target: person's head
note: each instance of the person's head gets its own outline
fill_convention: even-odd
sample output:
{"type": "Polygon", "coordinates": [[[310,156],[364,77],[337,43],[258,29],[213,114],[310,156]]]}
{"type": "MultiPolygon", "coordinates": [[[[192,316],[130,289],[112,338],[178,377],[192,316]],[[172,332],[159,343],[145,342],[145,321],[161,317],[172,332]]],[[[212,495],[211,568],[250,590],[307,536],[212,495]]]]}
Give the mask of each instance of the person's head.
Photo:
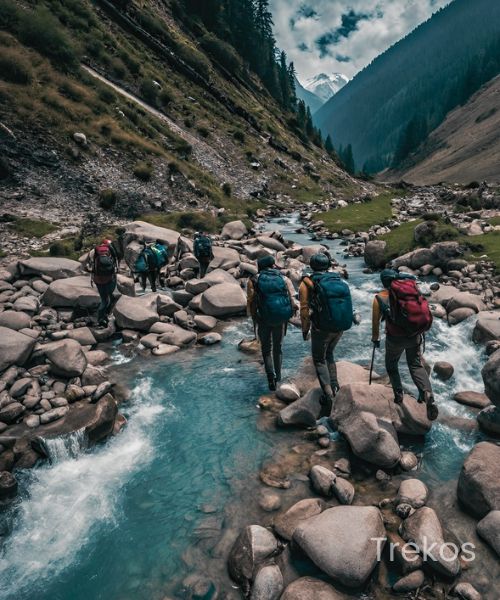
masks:
{"type": "Polygon", "coordinates": [[[389,289],[391,285],[392,282],[397,278],[398,274],[394,269],[384,269],[381,273],[380,277],[382,284],[383,285],[385,289],[389,289]]]}
{"type": "Polygon", "coordinates": [[[126,231],[125,228],[121,227],[119,227],[115,229],[115,232],[118,237],[120,237],[124,235],[126,231]]]}
{"type": "Polygon", "coordinates": [[[268,255],[259,259],[258,259],[257,263],[258,267],[258,271],[260,272],[266,269],[273,268],[275,265],[275,261],[273,256],[268,255]]]}
{"type": "Polygon", "coordinates": [[[155,243],[159,245],[164,245],[163,241],[159,239],[158,240],[157,238],[155,243]]]}
{"type": "Polygon", "coordinates": [[[195,239],[200,237],[201,235],[202,234],[198,231],[196,231],[194,235],[194,237],[195,239]]]}
{"type": "Polygon", "coordinates": [[[310,266],[312,270],[316,272],[327,271],[331,265],[331,261],[329,257],[322,253],[317,253],[311,257],[310,262],[310,266]]]}
{"type": "Polygon", "coordinates": [[[109,246],[113,243],[112,242],[110,239],[103,239],[102,241],[102,245],[109,246]]]}

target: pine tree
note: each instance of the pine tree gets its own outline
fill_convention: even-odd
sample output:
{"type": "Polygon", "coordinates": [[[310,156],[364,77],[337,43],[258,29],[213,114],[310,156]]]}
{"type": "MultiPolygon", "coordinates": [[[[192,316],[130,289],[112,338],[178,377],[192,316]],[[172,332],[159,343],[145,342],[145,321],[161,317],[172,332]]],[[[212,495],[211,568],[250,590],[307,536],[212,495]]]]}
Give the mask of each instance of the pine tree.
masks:
{"type": "Polygon", "coordinates": [[[343,152],[341,159],[346,171],[353,176],[355,173],[355,163],[351,144],[348,145],[343,152]]]}
{"type": "Polygon", "coordinates": [[[328,153],[329,154],[333,154],[334,152],[334,148],[332,140],[330,134],[328,134],[326,139],[325,142],[325,149],[328,153]]]}

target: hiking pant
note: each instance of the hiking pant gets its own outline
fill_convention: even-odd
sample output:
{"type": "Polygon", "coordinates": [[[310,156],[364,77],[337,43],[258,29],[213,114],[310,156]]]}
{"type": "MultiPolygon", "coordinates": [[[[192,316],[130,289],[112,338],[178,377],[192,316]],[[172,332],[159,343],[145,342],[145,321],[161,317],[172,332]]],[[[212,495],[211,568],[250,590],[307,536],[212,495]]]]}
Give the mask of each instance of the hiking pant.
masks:
{"type": "Polygon", "coordinates": [[[275,378],[279,381],[281,378],[282,354],[282,343],[285,332],[285,325],[281,324],[277,326],[270,326],[262,323],[258,323],[258,336],[260,340],[263,360],[266,373],[269,378],[275,378]]]}
{"type": "Polygon", "coordinates": [[[406,354],[406,358],[412,380],[418,389],[420,394],[427,392],[432,393],[432,388],[429,377],[425,368],[422,363],[420,349],[422,338],[420,335],[412,337],[399,337],[386,335],[385,358],[385,366],[394,391],[398,391],[403,389],[402,383],[398,367],[399,360],[404,351],[406,354]]]}
{"type": "Polygon", "coordinates": [[[334,359],[334,352],[335,348],[342,336],[343,332],[332,332],[320,331],[312,326],[311,335],[311,349],[313,361],[321,388],[324,394],[328,395],[332,395],[332,388],[338,384],[336,365],[334,359]]]}
{"type": "Polygon", "coordinates": [[[211,259],[207,258],[208,259],[201,258],[199,259],[198,259],[200,267],[199,268],[199,279],[203,278],[206,274],[209,265],[211,261],[211,259]]]}
{"type": "Polygon", "coordinates": [[[153,271],[148,271],[140,274],[141,281],[141,285],[144,290],[146,289],[147,281],[148,279],[150,284],[152,292],[156,292],[156,281],[158,273],[156,270],[151,270],[153,271]]]}
{"type": "Polygon", "coordinates": [[[112,306],[113,298],[113,293],[116,287],[117,283],[115,276],[110,282],[103,284],[95,283],[101,300],[98,310],[97,317],[99,323],[108,316],[112,306]]]}

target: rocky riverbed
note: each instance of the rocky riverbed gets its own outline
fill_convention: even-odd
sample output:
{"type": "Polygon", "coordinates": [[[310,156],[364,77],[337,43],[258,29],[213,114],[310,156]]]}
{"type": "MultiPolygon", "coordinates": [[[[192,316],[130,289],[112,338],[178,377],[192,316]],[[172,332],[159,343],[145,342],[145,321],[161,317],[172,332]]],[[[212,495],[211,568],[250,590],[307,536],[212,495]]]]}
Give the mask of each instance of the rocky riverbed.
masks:
{"type": "MultiPolygon", "coordinates": [[[[309,364],[272,394],[260,398],[261,427],[274,431],[279,426],[279,455],[264,464],[260,472],[259,511],[235,539],[227,536],[221,556],[227,558],[230,575],[243,593],[262,599],[391,597],[392,593],[420,590],[420,598],[440,597],[442,589],[458,598],[494,598],[498,577],[492,552],[498,551],[498,445],[494,441],[500,429],[496,405],[500,402],[498,287],[488,266],[456,264],[461,259],[455,242],[436,243],[419,269],[421,276],[436,271],[428,291],[436,319],[452,325],[477,320],[472,335],[477,344],[485,344],[490,356],[483,366],[484,389],[459,390],[456,401],[480,410],[477,419],[484,439],[473,448],[463,467],[456,490],[450,490],[466,512],[441,510],[445,500],[421,479],[425,453],[414,450],[431,426],[420,406],[408,395],[402,407],[394,407],[385,378],[379,377],[371,387],[365,367],[344,360],[340,367],[342,388],[329,421],[319,423],[318,388],[309,364]],[[402,559],[397,549],[397,567],[387,557],[389,543],[416,542],[421,548],[425,537],[443,551],[434,562],[402,559]],[[477,519],[480,566],[468,563],[462,523],[477,519]],[[372,538],[387,538],[386,547],[379,557],[377,544],[372,538]],[[446,542],[460,546],[455,558],[446,542]],[[450,515],[451,522],[444,522],[437,513],[450,515]],[[426,274],[421,267],[429,264],[434,268],[426,274]]],[[[249,230],[240,222],[226,224],[214,249],[215,256],[207,276],[197,280],[190,238],[140,222],[126,224],[126,259],[131,264],[138,251],[138,241],[162,239],[179,258],[169,266],[168,289],[139,296],[124,264],[119,278],[119,294],[108,329],[94,327],[93,312],[99,299],[84,269],[85,255],[80,262],[57,258],[33,258],[10,263],[1,274],[1,495],[5,500],[15,495],[18,470],[34,466],[50,456],[50,441],[70,432],[81,432],[85,445],[119,433],[126,419],[119,414],[121,404],[130,402],[129,393],[118,381],[110,362],[110,343],[117,344],[122,355],[142,355],[144,360],[186,351],[194,345],[216,345],[226,335],[223,322],[244,312],[246,277],[256,272],[256,259],[271,253],[296,285],[311,255],[320,248],[286,241],[279,231],[249,230]]],[[[181,597],[197,598],[236,597],[225,582],[208,571],[203,577],[195,574],[183,584],[181,597]]],[[[453,375],[453,364],[436,364],[432,368],[442,381],[453,375]]],[[[415,268],[412,257],[395,262],[400,269],[415,268]]],[[[250,339],[239,346],[251,354],[259,351],[250,339]]],[[[476,427],[471,418],[457,426],[476,427]]]]}

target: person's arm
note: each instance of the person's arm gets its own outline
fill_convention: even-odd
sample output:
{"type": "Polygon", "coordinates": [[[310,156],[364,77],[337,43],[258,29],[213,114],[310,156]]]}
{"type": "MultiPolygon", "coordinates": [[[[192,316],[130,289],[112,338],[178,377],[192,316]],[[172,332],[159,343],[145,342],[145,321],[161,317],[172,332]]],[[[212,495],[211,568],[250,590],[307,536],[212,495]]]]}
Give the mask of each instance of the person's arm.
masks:
{"type": "Polygon", "coordinates": [[[372,306],[372,343],[380,343],[380,322],[382,317],[382,313],[379,300],[377,294],[374,298],[372,306]]]}
{"type": "Polygon", "coordinates": [[[256,312],[255,301],[255,288],[253,280],[249,277],[247,285],[247,315],[252,317],[255,321],[256,312]]]}
{"type": "Polygon", "coordinates": [[[300,316],[303,335],[305,339],[309,331],[310,327],[310,316],[309,297],[310,289],[306,282],[305,278],[301,283],[299,287],[300,316]]]}
{"type": "Polygon", "coordinates": [[[295,314],[299,308],[299,304],[297,301],[296,296],[296,292],[294,286],[292,282],[288,277],[284,277],[287,287],[291,302],[293,311],[294,313],[295,314]]]}

